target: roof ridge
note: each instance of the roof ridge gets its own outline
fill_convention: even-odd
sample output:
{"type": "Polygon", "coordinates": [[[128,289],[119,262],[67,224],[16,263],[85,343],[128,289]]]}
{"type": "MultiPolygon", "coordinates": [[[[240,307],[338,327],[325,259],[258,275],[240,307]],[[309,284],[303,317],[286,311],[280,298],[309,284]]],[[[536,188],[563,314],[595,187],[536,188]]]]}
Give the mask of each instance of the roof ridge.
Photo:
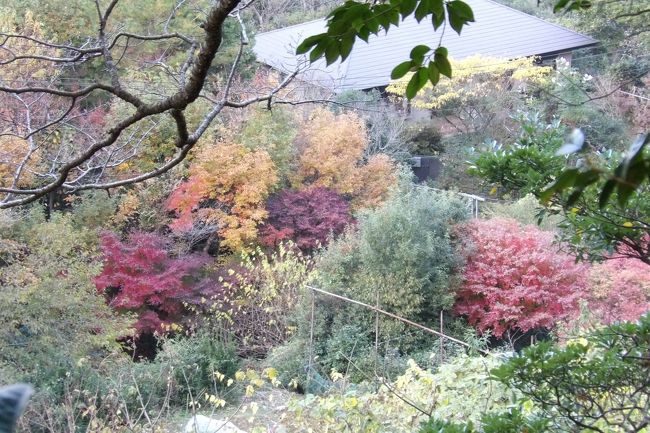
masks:
{"type": "Polygon", "coordinates": [[[320,18],[295,24],[288,26],[275,29],[259,33],[258,33],[254,36],[264,35],[282,31],[296,27],[304,26],[308,24],[311,24],[316,22],[321,21],[325,22],[326,18],[324,17],[325,18],[320,18]]]}
{"type": "Polygon", "coordinates": [[[494,0],[472,0],[478,2],[482,1],[491,3],[496,5],[513,11],[517,13],[537,20],[561,29],[575,34],[586,38],[591,40],[595,43],[600,42],[590,36],[583,34],[558,24],[536,16],[525,12],[504,4],[498,2],[494,0]]]}
{"type": "MultiPolygon", "coordinates": [[[[451,37],[443,42],[450,50],[453,55],[462,58],[472,54],[479,54],[502,58],[517,58],[527,56],[556,54],[598,44],[595,39],[544,19],[502,4],[494,0],[465,0],[474,8],[478,21],[476,26],[470,26],[467,32],[463,32],[463,37],[451,37]]],[[[327,79],[332,82],[323,86],[338,92],[354,88],[362,89],[382,86],[389,82],[391,70],[408,55],[408,48],[427,39],[429,45],[436,32],[431,32],[431,26],[425,22],[418,23],[412,15],[401,21],[398,28],[394,29],[395,37],[381,31],[376,37],[372,36],[366,45],[359,42],[345,62],[337,61],[335,65],[326,66],[323,59],[313,73],[305,74],[306,81],[323,82],[327,79]]],[[[273,30],[256,35],[255,53],[258,61],[283,70],[299,60],[286,47],[301,43],[298,39],[325,32],[326,19],[317,19],[273,30]]]]}

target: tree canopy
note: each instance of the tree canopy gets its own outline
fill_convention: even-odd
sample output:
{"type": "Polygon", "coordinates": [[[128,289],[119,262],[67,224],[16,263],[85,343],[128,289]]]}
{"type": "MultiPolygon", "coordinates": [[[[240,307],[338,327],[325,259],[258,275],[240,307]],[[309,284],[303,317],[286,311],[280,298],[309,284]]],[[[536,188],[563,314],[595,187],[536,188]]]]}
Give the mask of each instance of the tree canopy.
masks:
{"type": "MultiPolygon", "coordinates": [[[[223,110],[276,99],[281,102],[281,92],[290,82],[292,75],[261,90],[235,91],[243,62],[251,57],[248,50],[250,37],[241,15],[250,4],[236,0],[220,0],[194,18],[183,5],[161,4],[155,8],[137,11],[118,0],[96,3],[95,8],[80,4],[65,12],[76,18],[69,32],[42,33],[39,21],[42,17],[30,14],[24,4],[16,9],[24,18],[7,9],[1,9],[0,35],[3,39],[0,54],[0,95],[7,104],[24,104],[12,128],[2,133],[2,140],[12,140],[0,191],[3,195],[0,207],[9,207],[28,203],[54,192],[123,186],[161,175],[183,161],[223,110]],[[163,132],[171,146],[150,143],[147,136],[163,132]],[[109,112],[93,101],[117,101],[121,109],[109,112]],[[149,67],[139,70],[134,67],[139,56],[155,59],[149,67]],[[162,25],[156,25],[152,15],[164,13],[165,5],[172,10],[162,25]],[[153,163],[130,163],[134,157],[154,158],[153,163]],[[95,35],[84,34],[91,22],[99,28],[95,35]],[[80,79],[79,73],[99,71],[92,79],[80,79]],[[140,88],[152,85],[159,91],[142,92],[140,88]],[[80,139],[86,142],[83,146],[69,146],[80,139]]],[[[394,0],[371,3],[348,1],[332,10],[327,19],[327,32],[307,38],[298,46],[297,53],[308,53],[311,61],[324,57],[329,65],[338,59],[345,60],[358,40],[367,41],[369,36],[398,25],[404,17],[414,15],[418,21],[430,17],[434,30],[448,26],[457,33],[475,20],[470,6],[461,0],[394,0]]],[[[644,151],[648,138],[643,136],[629,148],[628,155],[612,173],[595,168],[566,170],[548,191],[547,195],[571,188],[572,197],[578,197],[586,187],[603,178],[600,203],[605,203],[616,189],[619,203],[624,204],[632,192],[648,179],[650,160],[644,151]]],[[[410,100],[427,84],[437,86],[441,75],[452,78],[452,61],[446,47],[419,45],[411,49],[410,58],[395,66],[391,78],[398,79],[410,74],[404,90],[410,100]]],[[[589,9],[591,2],[584,0],[561,0],[554,5],[555,12],[589,9]]],[[[632,6],[617,11],[614,18],[634,22],[647,14],[647,10],[632,6]]]]}

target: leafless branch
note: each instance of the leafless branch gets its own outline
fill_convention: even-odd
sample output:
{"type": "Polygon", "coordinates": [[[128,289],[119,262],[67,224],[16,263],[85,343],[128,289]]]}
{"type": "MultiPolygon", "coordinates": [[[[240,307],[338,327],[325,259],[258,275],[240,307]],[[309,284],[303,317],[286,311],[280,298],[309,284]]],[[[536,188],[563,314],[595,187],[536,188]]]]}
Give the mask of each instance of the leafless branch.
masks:
{"type": "Polygon", "coordinates": [[[238,65],[248,42],[247,32],[239,12],[250,4],[241,0],[219,0],[208,9],[202,26],[204,34],[200,41],[168,30],[170,22],[186,0],[179,0],[164,24],[163,32],[159,34],[137,34],[121,30],[109,36],[110,16],[118,6],[120,0],[112,0],[104,10],[96,0],[98,34],[79,47],[42,40],[35,37],[0,33],[0,49],[7,54],[0,64],[0,74],[8,75],[2,68],[6,68],[10,78],[13,65],[22,60],[73,67],[91,58],[100,60],[108,73],[110,83],[98,82],[86,83],[82,88],[75,88],[73,82],[66,85],[56,79],[44,85],[27,77],[16,88],[0,81],[0,95],[59,98],[69,101],[44,117],[40,111],[39,124],[29,128],[23,133],[18,129],[0,134],[20,137],[33,141],[16,164],[16,175],[9,185],[0,186],[0,193],[5,194],[0,209],[31,203],[54,191],[77,191],[86,189],[111,188],[143,181],[161,175],[181,163],[224,108],[239,108],[261,102],[268,103],[286,87],[297,72],[287,77],[279,84],[264,94],[246,98],[233,97],[232,93],[238,65]],[[188,45],[186,59],[176,72],[160,58],[154,64],[162,67],[175,82],[172,90],[161,84],[160,89],[146,89],[142,92],[130,87],[130,82],[118,66],[130,45],[129,40],[141,43],[173,41],[188,45]],[[137,155],[144,139],[152,130],[138,126],[147,120],[169,114],[176,127],[175,138],[176,154],[153,170],[117,179],[104,179],[105,173],[137,155]],[[225,80],[220,87],[217,99],[207,98],[213,101],[213,106],[195,125],[188,121],[184,111],[200,97],[205,96],[205,85],[211,65],[221,46],[223,24],[229,16],[236,18],[241,26],[240,48],[225,80]],[[99,135],[86,131],[90,112],[85,112],[79,107],[79,100],[97,92],[128,103],[129,111],[121,110],[99,135]],[[62,141],[57,148],[49,149],[50,154],[44,171],[29,168],[27,162],[42,145],[36,144],[35,138],[45,144],[55,131],[68,131],[81,138],[83,144],[62,141]],[[30,169],[36,181],[26,187],[18,181],[21,173],[30,169]],[[14,53],[15,47],[10,45],[16,41],[31,44],[29,53],[14,53]],[[39,46],[42,52],[31,52],[39,46]]]}
{"type": "Polygon", "coordinates": [[[650,13],[650,8],[646,9],[644,9],[632,12],[624,13],[616,15],[613,19],[616,20],[621,18],[630,17],[634,17],[642,15],[648,13],[650,13]]]}

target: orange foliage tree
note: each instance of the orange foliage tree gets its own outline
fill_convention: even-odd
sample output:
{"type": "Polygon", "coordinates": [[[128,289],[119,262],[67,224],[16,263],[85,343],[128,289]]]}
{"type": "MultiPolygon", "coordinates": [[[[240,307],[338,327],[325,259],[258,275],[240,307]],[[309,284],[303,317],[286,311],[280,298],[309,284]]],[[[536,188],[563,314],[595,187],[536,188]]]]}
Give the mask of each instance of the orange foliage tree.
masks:
{"type": "Polygon", "coordinates": [[[397,178],[395,162],[388,155],[382,154],[378,154],[370,157],[366,164],[358,167],[357,170],[360,181],[352,201],[352,205],[354,209],[373,208],[383,203],[387,196],[390,187],[396,184],[397,178]]]}
{"type": "Polygon", "coordinates": [[[167,209],[176,211],[177,217],[170,225],[173,231],[180,232],[191,230],[196,224],[215,226],[221,245],[233,251],[246,251],[251,243],[257,238],[258,227],[267,217],[265,202],[278,180],[276,169],[268,153],[264,150],[251,150],[240,144],[229,142],[221,142],[214,146],[208,146],[202,149],[190,169],[190,178],[174,190],[167,203],[167,209]]]}
{"type": "Polygon", "coordinates": [[[353,209],[375,206],[384,200],[389,189],[396,181],[396,167],[387,155],[374,155],[364,165],[363,153],[368,143],[364,121],[353,113],[336,114],[324,109],[316,109],[302,132],[303,149],[299,158],[297,172],[292,182],[294,187],[317,186],[329,188],[350,197],[353,209]]]}

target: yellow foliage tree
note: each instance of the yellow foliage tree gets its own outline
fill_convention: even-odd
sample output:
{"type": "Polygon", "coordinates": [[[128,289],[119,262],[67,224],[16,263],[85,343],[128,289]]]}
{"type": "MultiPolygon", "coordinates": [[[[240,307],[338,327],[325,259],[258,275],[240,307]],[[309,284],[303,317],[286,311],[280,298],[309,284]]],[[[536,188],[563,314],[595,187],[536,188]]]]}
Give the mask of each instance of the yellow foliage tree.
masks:
{"type": "Polygon", "coordinates": [[[383,155],[376,155],[370,158],[365,165],[362,161],[364,150],[368,144],[365,125],[362,119],[353,113],[335,114],[325,109],[317,109],[312,114],[300,137],[304,147],[299,158],[297,173],[292,182],[294,188],[302,188],[308,186],[319,186],[332,189],[343,195],[351,197],[352,209],[358,209],[376,205],[382,202],[390,188],[396,181],[395,166],[390,157],[383,155]]]}
{"type": "Polygon", "coordinates": [[[173,192],[167,204],[168,208],[177,212],[178,217],[170,226],[177,231],[188,231],[197,221],[210,225],[215,225],[222,245],[233,251],[248,251],[251,243],[257,238],[257,228],[266,218],[265,202],[278,180],[276,169],[268,153],[264,150],[251,150],[238,143],[222,142],[214,146],[204,147],[199,153],[190,169],[190,178],[173,192]]]}
{"type": "Polygon", "coordinates": [[[21,186],[33,180],[32,171],[40,165],[41,161],[38,150],[29,141],[13,136],[0,136],[0,186],[7,187],[12,187],[21,186]]]}
{"type": "MultiPolygon", "coordinates": [[[[414,107],[422,109],[430,109],[447,118],[449,122],[462,132],[472,132],[484,129],[500,115],[516,108],[516,103],[526,98],[530,90],[543,85],[550,79],[551,67],[537,65],[535,56],[510,60],[476,55],[460,60],[451,60],[453,75],[451,79],[444,78],[433,88],[429,82],[425,87],[411,102],[414,107]]],[[[402,79],[393,82],[387,87],[388,92],[399,96],[404,95],[410,74],[402,79]]]]}
{"type": "MultiPolygon", "coordinates": [[[[540,84],[546,81],[552,71],[552,67],[536,66],[536,57],[528,57],[511,60],[475,55],[457,61],[451,60],[453,75],[451,79],[443,79],[433,88],[429,82],[425,87],[425,91],[421,92],[412,102],[417,108],[441,109],[453,104],[463,104],[471,102],[477,99],[484,98],[496,92],[502,92],[511,90],[524,91],[532,84],[540,84]]],[[[390,84],[387,89],[391,93],[398,95],[404,95],[409,76],[390,84]]]]}
{"type": "MultiPolygon", "coordinates": [[[[9,187],[19,187],[33,181],[33,171],[42,164],[43,144],[37,143],[35,138],[31,133],[41,124],[47,121],[47,108],[58,104],[50,97],[37,96],[29,94],[0,95],[0,135],[0,162],[0,186],[9,187]],[[21,136],[28,137],[24,140],[21,136]]],[[[27,56],[31,55],[54,56],[57,50],[51,47],[40,46],[27,39],[7,38],[1,42],[4,49],[0,49],[0,64],[5,63],[0,69],[0,85],[9,83],[14,84],[18,79],[21,85],[31,84],[36,81],[53,77],[56,73],[54,66],[33,60],[23,60],[12,62],[16,53],[27,56]]],[[[27,11],[20,26],[15,11],[0,7],[0,32],[11,34],[20,34],[24,36],[39,39],[44,37],[41,24],[35,19],[33,13],[27,11]]]]}
{"type": "Polygon", "coordinates": [[[299,168],[293,185],[299,187],[306,184],[331,188],[342,194],[353,194],[358,188],[360,181],[356,168],[358,162],[363,155],[363,151],[367,144],[366,131],[362,119],[352,113],[336,115],[327,109],[317,109],[312,113],[311,117],[303,131],[304,149],[299,158],[299,168]]]}
{"type": "Polygon", "coordinates": [[[371,156],[366,164],[358,168],[359,176],[361,181],[351,203],[353,209],[373,208],[379,206],[387,198],[390,187],[395,185],[397,181],[397,168],[394,162],[388,155],[381,154],[371,156]]]}
{"type": "MultiPolygon", "coordinates": [[[[18,79],[25,81],[47,79],[52,77],[55,73],[55,69],[47,63],[24,59],[16,62],[9,63],[0,68],[0,80],[8,80],[12,81],[18,79]]],[[[26,12],[22,24],[18,26],[18,20],[14,10],[0,7],[0,31],[11,34],[20,34],[27,37],[41,40],[45,39],[41,23],[35,19],[34,14],[30,11],[26,12]]],[[[10,62],[16,53],[25,56],[35,55],[48,56],[55,56],[59,53],[56,49],[37,44],[28,39],[20,38],[11,38],[2,42],[5,49],[0,50],[0,62],[10,62]]]]}

